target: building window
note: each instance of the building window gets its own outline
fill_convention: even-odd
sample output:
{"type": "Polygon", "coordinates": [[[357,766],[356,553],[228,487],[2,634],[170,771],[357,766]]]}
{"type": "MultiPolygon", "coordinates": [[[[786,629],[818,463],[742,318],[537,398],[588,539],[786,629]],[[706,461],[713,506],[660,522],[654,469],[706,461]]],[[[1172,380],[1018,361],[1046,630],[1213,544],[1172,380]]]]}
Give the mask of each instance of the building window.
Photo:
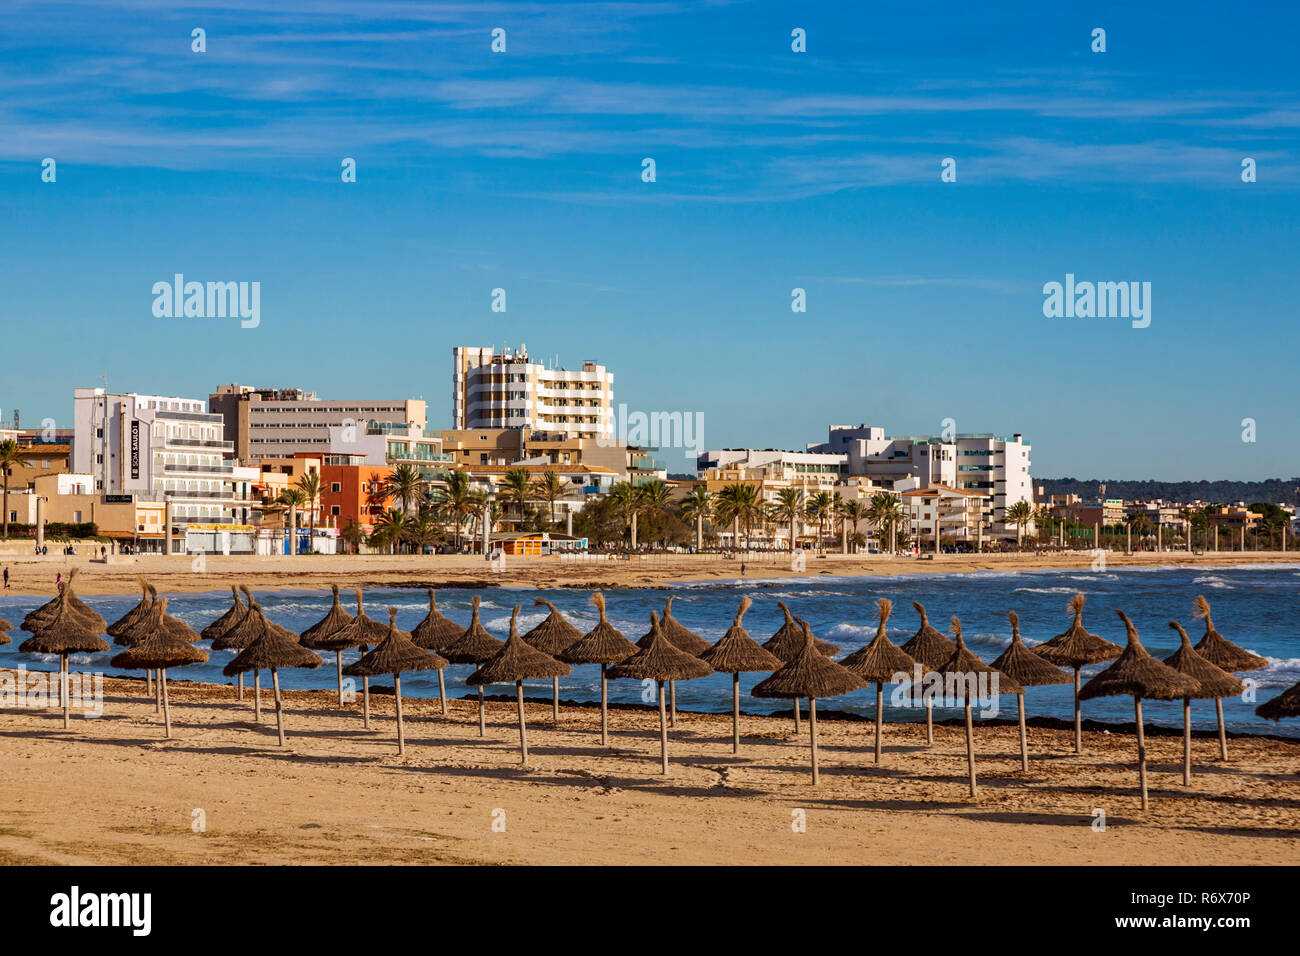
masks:
{"type": "Polygon", "coordinates": [[[341,483],[337,482],[331,482],[331,493],[341,493],[341,483]]]}

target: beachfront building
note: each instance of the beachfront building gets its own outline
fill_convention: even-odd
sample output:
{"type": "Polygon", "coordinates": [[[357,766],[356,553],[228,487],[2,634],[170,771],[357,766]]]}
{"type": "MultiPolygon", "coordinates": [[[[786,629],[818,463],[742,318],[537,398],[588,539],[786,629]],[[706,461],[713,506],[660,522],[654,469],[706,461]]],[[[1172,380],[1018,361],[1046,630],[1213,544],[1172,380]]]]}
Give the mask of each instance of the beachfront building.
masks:
{"type": "Polygon", "coordinates": [[[362,426],[330,426],[328,454],[332,456],[348,456],[361,459],[361,463],[378,468],[406,464],[415,468],[422,476],[431,481],[437,480],[455,464],[455,457],[443,451],[443,438],[439,432],[412,425],[371,422],[362,426]]]}
{"type": "Polygon", "coordinates": [[[945,538],[975,548],[986,533],[987,498],[980,493],[939,485],[929,486],[901,492],[899,496],[907,510],[913,539],[921,550],[934,550],[937,542],[942,542],[945,538]]]}
{"type": "Polygon", "coordinates": [[[418,399],[323,400],[314,393],[295,388],[255,388],[232,384],[220,387],[208,397],[208,410],[222,418],[225,431],[224,437],[233,443],[234,457],[245,462],[265,458],[283,458],[301,452],[320,455],[331,450],[331,426],[347,426],[363,430],[370,423],[410,426],[422,430],[427,426],[426,402],[418,399]]]}
{"type": "Polygon", "coordinates": [[[166,503],[173,551],[226,550],[241,552],[252,550],[251,528],[236,522],[234,490],[231,486],[232,466],[224,460],[234,446],[223,437],[223,417],[208,412],[203,401],[178,397],[116,393],[97,388],[74,388],[73,472],[91,475],[95,491],[115,503],[123,503],[127,496],[166,503]]]}
{"type": "Polygon", "coordinates": [[[516,350],[461,346],[453,349],[452,423],[456,430],[524,428],[589,437],[613,437],[613,376],[605,367],[589,360],[573,371],[554,363],[544,364],[531,360],[523,344],[516,350]]]}
{"type": "Polygon", "coordinates": [[[768,480],[796,484],[807,492],[830,490],[848,474],[848,459],[846,455],[826,452],[806,451],[802,452],[776,449],[733,449],[704,451],[697,458],[697,470],[701,479],[709,478],[709,472],[756,472],[768,480]]]}

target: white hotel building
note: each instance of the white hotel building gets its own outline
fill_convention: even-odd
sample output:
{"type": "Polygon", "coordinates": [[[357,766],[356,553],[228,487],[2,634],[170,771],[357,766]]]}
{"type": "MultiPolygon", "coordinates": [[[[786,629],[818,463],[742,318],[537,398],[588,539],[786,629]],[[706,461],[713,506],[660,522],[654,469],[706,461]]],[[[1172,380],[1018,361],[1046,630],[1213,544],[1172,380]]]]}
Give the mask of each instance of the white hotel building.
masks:
{"type": "MultiPolygon", "coordinates": [[[[74,397],[73,471],[93,477],[95,491],[107,495],[126,495],[167,502],[171,507],[171,522],[192,550],[203,545],[203,537],[213,537],[212,551],[229,547],[229,532],[236,527],[232,512],[237,504],[233,487],[233,467],[223,459],[234,447],[223,437],[223,416],[209,413],[203,400],[109,392],[102,388],[75,388],[74,397]]],[[[235,550],[246,550],[238,542],[235,550]]]]}
{"type": "Polygon", "coordinates": [[[613,377],[604,366],[588,361],[576,370],[547,366],[530,360],[523,344],[518,349],[496,353],[492,347],[457,347],[453,349],[453,428],[458,430],[516,428],[529,427],[533,430],[589,438],[611,436],[614,430],[613,377]]]}

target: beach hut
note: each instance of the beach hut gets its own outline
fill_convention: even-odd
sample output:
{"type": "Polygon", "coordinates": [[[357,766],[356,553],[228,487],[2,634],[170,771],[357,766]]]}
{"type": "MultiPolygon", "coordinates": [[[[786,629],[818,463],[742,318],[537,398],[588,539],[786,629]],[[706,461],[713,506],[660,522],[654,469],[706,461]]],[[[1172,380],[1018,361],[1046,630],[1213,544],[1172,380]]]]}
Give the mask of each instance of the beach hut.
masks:
{"type": "MultiPolygon", "coordinates": [[[[361,588],[355,588],[354,592],[357,604],[357,614],[341,628],[331,635],[316,640],[312,649],[317,650],[335,650],[337,655],[343,649],[355,647],[359,649],[362,656],[370,650],[371,645],[377,645],[387,634],[387,627],[365,614],[361,588]]],[[[362,685],[363,725],[366,729],[370,729],[369,696],[369,677],[363,676],[362,685]]]]}
{"type": "Polygon", "coordinates": [[[1197,682],[1151,656],[1140,642],[1136,628],[1124,612],[1117,609],[1116,613],[1126,625],[1127,643],[1119,657],[1108,667],[1085,684],[1080,693],[1081,701],[1104,696],[1131,695],[1134,699],[1139,777],[1142,810],[1148,809],[1146,754],[1142,707],[1142,699],[1172,700],[1196,695],[1198,688],[1197,682]]]}
{"type": "Polygon", "coordinates": [[[608,746],[608,720],[607,669],[609,665],[620,663],[635,654],[639,649],[607,621],[604,595],[600,591],[591,594],[591,601],[598,609],[600,617],[597,626],[559,654],[559,659],[570,664],[599,664],[601,669],[601,746],[608,746]]]}
{"type": "Polygon", "coordinates": [[[820,781],[817,741],[816,699],[844,694],[866,686],[866,682],[851,670],[832,661],[817,650],[816,641],[805,621],[797,621],[804,634],[804,648],[777,671],[757,684],[752,691],[753,696],[763,698],[808,698],[812,783],[817,786],[820,781]]]}
{"type": "Polygon", "coordinates": [[[850,655],[842,661],[841,665],[867,682],[876,684],[875,733],[874,762],[879,764],[882,753],[883,705],[883,683],[903,683],[910,679],[916,664],[912,657],[895,645],[886,635],[886,623],[892,611],[892,602],[886,598],[881,598],[877,600],[878,622],[877,633],[869,644],[850,655]]]}
{"type": "Polygon", "coordinates": [[[739,753],[740,737],[739,725],[740,707],[739,673],[744,672],[775,671],[782,666],[781,660],[758,644],[743,627],[743,616],[752,604],[751,598],[743,597],[732,624],[723,637],[697,656],[717,672],[730,673],[732,677],[733,729],[733,753],[739,753]]]}
{"type": "MultiPolygon", "coordinates": [[[[787,605],[782,601],[776,602],[784,617],[783,623],[773,635],[761,646],[784,663],[791,661],[802,651],[805,641],[803,629],[793,616],[787,605]]],[[[839,646],[815,637],[814,644],[820,654],[829,657],[841,651],[839,646]]],[[[792,702],[796,734],[801,733],[800,701],[796,697],[792,702]]]]}
{"type": "Polygon", "coordinates": [[[512,613],[508,638],[500,650],[471,674],[466,680],[467,684],[476,685],[481,689],[487,684],[515,682],[516,687],[517,709],[520,736],[521,762],[527,766],[528,754],[523,689],[523,680],[529,679],[557,678],[571,673],[570,666],[527,643],[518,633],[517,622],[520,606],[516,605],[512,613]]]}
{"type": "Polygon", "coordinates": [[[115,638],[146,618],[152,603],[148,588],[148,582],[143,576],[137,579],[141,589],[141,597],[137,604],[108,626],[105,631],[108,635],[115,638]]]}
{"type": "Polygon", "coordinates": [[[162,625],[168,599],[160,598],[154,601],[146,626],[149,636],[115,656],[111,661],[112,666],[121,669],[157,669],[165,725],[165,736],[171,738],[170,710],[166,679],[167,669],[208,661],[209,654],[189,642],[174,636],[162,625]]]}
{"type": "MultiPolygon", "coordinates": [[[[543,598],[539,597],[534,600],[534,606],[546,606],[550,613],[539,624],[523,635],[523,640],[531,647],[558,660],[560,653],[582,638],[582,633],[564,617],[552,603],[543,598]]],[[[558,675],[553,680],[553,720],[559,722],[559,698],[558,675]]]]}
{"type": "MultiPolygon", "coordinates": [[[[472,601],[472,618],[470,623],[458,639],[442,649],[441,653],[450,663],[465,664],[480,664],[492,658],[504,646],[503,642],[489,634],[480,622],[479,611],[481,598],[477,594],[472,601]]],[[[479,684],[478,692],[479,737],[485,736],[485,709],[483,685],[479,684]]]]}
{"type": "Polygon", "coordinates": [[[1085,600],[1083,593],[1076,593],[1067,605],[1067,614],[1073,614],[1073,623],[1069,629],[1032,649],[1033,653],[1058,666],[1072,668],[1074,672],[1074,753],[1081,754],[1081,709],[1080,705],[1081,667],[1114,659],[1121,655],[1121,647],[1087,631],[1080,622],[1085,600]]]}
{"type": "Polygon", "coordinates": [[[1300,683],[1296,683],[1278,696],[1256,707],[1256,714],[1266,719],[1277,721],[1282,719],[1300,716],[1300,683]]]}
{"type": "MultiPolygon", "coordinates": [[[[429,609],[426,615],[411,632],[412,641],[416,646],[433,651],[437,651],[458,639],[463,632],[462,627],[446,617],[438,610],[435,590],[428,587],[429,609]]],[[[444,672],[440,667],[437,672],[441,713],[445,716],[448,712],[444,672]]]]}
{"type": "Polygon", "coordinates": [[[336,677],[339,708],[344,707],[342,650],[353,645],[347,644],[333,643],[329,640],[353,621],[353,617],[341,606],[339,585],[331,584],[332,602],[327,614],[300,634],[299,641],[303,647],[315,650],[335,651],[336,657],[336,677]]]}
{"type": "MultiPolygon", "coordinates": [[[[955,644],[930,624],[925,607],[919,602],[913,601],[913,606],[921,618],[921,624],[914,636],[901,646],[902,650],[928,671],[934,671],[948,660],[955,651],[955,644]]],[[[925,700],[927,744],[933,744],[933,736],[932,699],[928,698],[925,700]]],[[[920,693],[922,682],[918,680],[914,686],[914,696],[920,693]]]]}
{"type": "MultiPolygon", "coordinates": [[[[58,654],[60,663],[59,670],[60,700],[63,706],[63,724],[65,729],[70,726],[70,697],[68,683],[68,656],[72,653],[95,653],[109,650],[111,646],[86,625],[84,618],[73,613],[66,600],[66,591],[61,596],[61,603],[53,618],[48,620],[39,631],[19,645],[18,652],[26,654],[58,654]]],[[[9,643],[11,639],[0,633],[1,643],[9,643]]]]}
{"type": "Polygon", "coordinates": [[[1184,785],[1191,785],[1191,699],[1214,699],[1219,706],[1218,711],[1222,715],[1221,702],[1222,698],[1239,694],[1244,688],[1243,682],[1238,678],[1216,666],[1194,649],[1184,628],[1176,621],[1170,621],[1169,626],[1180,634],[1180,647],[1163,662],[1180,673],[1195,680],[1199,688],[1196,693],[1183,697],[1184,743],[1184,785]]]}
{"type": "Polygon", "coordinates": [[[287,635],[284,628],[273,628],[257,602],[252,600],[247,615],[254,620],[250,627],[260,628],[260,633],[231,661],[223,669],[223,675],[234,676],[249,671],[271,670],[277,724],[278,744],[283,747],[286,743],[282,700],[278,677],[279,669],[291,667],[314,669],[321,665],[322,658],[287,635]]]}
{"type": "Polygon", "coordinates": [[[990,695],[1016,694],[1019,698],[1025,690],[1016,680],[986,664],[965,646],[962,636],[962,627],[959,619],[955,615],[951,620],[952,633],[955,643],[954,653],[937,671],[945,680],[945,695],[950,687],[963,700],[968,761],[969,793],[973,798],[977,793],[977,783],[975,763],[972,708],[971,698],[980,696],[980,683],[990,695]],[[980,680],[980,674],[988,675],[985,682],[980,680]]]}
{"type": "MultiPolygon", "coordinates": [[[[1212,621],[1209,601],[1203,596],[1198,596],[1195,601],[1193,615],[1205,619],[1205,632],[1202,638],[1193,648],[1202,658],[1226,672],[1236,673],[1262,669],[1268,666],[1268,661],[1264,658],[1249,652],[1224,638],[1215,628],[1212,621]]],[[[1216,715],[1220,745],[1220,758],[1225,761],[1228,757],[1226,732],[1221,698],[1215,698],[1216,715]]]]}
{"type": "Polygon", "coordinates": [[[1044,686],[1071,682],[1071,675],[1030,650],[1023,642],[1020,634],[1018,613],[1012,611],[1007,614],[1012,627],[1012,640],[1009,646],[990,666],[1019,684],[1022,689],[1017,694],[1018,720],[1022,770],[1029,770],[1024,700],[1024,688],[1032,686],[1044,686]]]}
{"type": "Polygon", "coordinates": [[[404,727],[400,678],[403,672],[416,670],[441,669],[448,665],[447,659],[413,643],[411,635],[395,626],[396,608],[390,607],[388,630],[383,640],[372,650],[344,669],[344,673],[350,676],[370,677],[391,674],[394,680],[394,692],[398,738],[398,755],[405,754],[404,727]]]}
{"type": "MultiPolygon", "coordinates": [[[[672,606],[675,596],[669,596],[666,601],[660,627],[665,637],[676,648],[697,657],[710,648],[711,644],[702,637],[680,624],[672,614],[672,606]]],[[[669,681],[668,688],[669,723],[670,728],[675,728],[676,720],[675,681],[669,681]]]]}
{"type": "Polygon", "coordinates": [[[652,680],[657,684],[660,722],[661,756],[661,773],[668,774],[667,725],[665,682],[671,680],[683,680],[706,676],[712,672],[712,667],[700,659],[673,646],[662,633],[657,614],[651,611],[651,629],[648,641],[630,656],[609,668],[608,675],[615,679],[652,680]]]}

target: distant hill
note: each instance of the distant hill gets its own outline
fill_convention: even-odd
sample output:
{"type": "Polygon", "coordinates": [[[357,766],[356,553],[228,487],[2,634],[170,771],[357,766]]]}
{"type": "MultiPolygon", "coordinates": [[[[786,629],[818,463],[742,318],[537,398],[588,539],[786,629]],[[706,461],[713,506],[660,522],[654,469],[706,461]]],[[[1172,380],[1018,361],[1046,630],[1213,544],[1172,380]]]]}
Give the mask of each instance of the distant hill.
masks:
{"type": "Polygon", "coordinates": [[[1255,482],[1237,481],[1187,481],[1179,482],[1139,480],[1064,478],[1033,478],[1034,487],[1042,486],[1044,495],[1075,494],[1086,500],[1101,497],[1100,486],[1105,485],[1105,496],[1130,500],[1161,499],[1180,502],[1199,500],[1215,503],[1258,502],[1300,504],[1300,478],[1276,479],[1255,482]]]}

